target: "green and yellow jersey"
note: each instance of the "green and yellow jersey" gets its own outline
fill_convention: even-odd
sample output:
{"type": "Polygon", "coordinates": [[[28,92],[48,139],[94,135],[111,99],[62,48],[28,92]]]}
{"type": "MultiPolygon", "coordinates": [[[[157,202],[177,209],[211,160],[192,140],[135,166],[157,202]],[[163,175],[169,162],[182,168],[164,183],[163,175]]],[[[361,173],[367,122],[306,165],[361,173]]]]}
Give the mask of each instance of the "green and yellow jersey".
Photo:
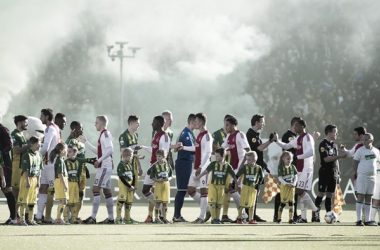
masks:
{"type": "MultiPolygon", "coordinates": [[[[67,143],[68,147],[72,147],[74,146],[78,149],[77,158],[85,158],[85,144],[81,142],[76,138],[70,139],[69,138],[66,141],[66,145],[67,143]]],[[[86,175],[86,162],[80,164],[82,168],[80,172],[81,174],[86,175]]],[[[85,179],[84,176],[83,178],[85,179]]]]}
{"type": "MultiPolygon", "coordinates": [[[[213,140],[213,145],[214,149],[219,148],[220,148],[223,143],[225,140],[227,136],[227,133],[225,133],[223,128],[220,129],[216,131],[212,134],[213,140]]],[[[230,155],[226,155],[225,160],[226,162],[230,163],[231,156],[230,155]]]]}
{"type": "Polygon", "coordinates": [[[234,171],[230,165],[226,162],[220,163],[215,161],[210,163],[206,169],[210,174],[211,172],[211,178],[209,183],[216,185],[225,185],[227,181],[227,177],[229,176],[234,177],[235,175],[234,171]]]}
{"type": "Polygon", "coordinates": [[[81,173],[82,175],[83,167],[82,167],[87,161],[87,159],[85,158],[80,158],[76,157],[74,160],[70,159],[67,159],[63,162],[65,162],[67,172],[68,180],[71,182],[79,182],[80,178],[81,173]]]}
{"type": "Polygon", "coordinates": [[[133,183],[134,169],[131,163],[126,163],[122,161],[118,164],[117,170],[117,174],[119,177],[123,177],[130,185],[133,185],[133,183]]]}
{"type": "Polygon", "coordinates": [[[223,143],[225,140],[227,136],[227,133],[225,133],[223,128],[222,128],[218,130],[213,133],[212,136],[214,140],[213,141],[213,146],[217,148],[220,148],[223,143]]]}
{"type": "Polygon", "coordinates": [[[236,175],[237,178],[242,177],[242,184],[245,185],[250,186],[254,186],[259,183],[260,179],[261,179],[264,177],[262,167],[256,164],[252,166],[250,166],[247,164],[240,169],[236,175]]]}
{"type": "MultiPolygon", "coordinates": [[[[122,133],[119,137],[119,141],[120,151],[125,148],[130,147],[137,145],[138,145],[138,133],[134,132],[136,133],[131,134],[128,129],[122,133]]],[[[132,160],[132,165],[136,174],[138,173],[138,165],[137,160],[134,156],[132,160]]],[[[137,151],[134,151],[134,154],[137,154],[137,151]]],[[[121,155],[122,157],[122,154],[121,155]]]]}
{"type": "Polygon", "coordinates": [[[278,167],[278,174],[279,178],[281,176],[286,183],[293,183],[296,175],[298,174],[296,167],[292,164],[289,166],[282,165],[278,167]]]}
{"type": "MultiPolygon", "coordinates": [[[[21,148],[28,145],[27,141],[21,132],[16,129],[11,133],[12,142],[13,146],[18,146],[21,148]]],[[[11,152],[13,162],[18,164],[21,169],[21,160],[22,154],[16,154],[12,148],[12,154],[11,152]]]]}
{"type": "Polygon", "coordinates": [[[21,164],[22,174],[23,174],[28,171],[29,177],[39,177],[42,170],[44,165],[43,161],[43,157],[41,153],[38,151],[34,152],[30,149],[29,149],[22,155],[21,164]]]}
{"type": "Polygon", "coordinates": [[[154,164],[153,165],[151,168],[150,178],[162,179],[166,179],[167,178],[172,177],[172,171],[170,165],[166,162],[162,163],[164,164],[159,164],[158,162],[154,164]]]}
{"type": "Polygon", "coordinates": [[[60,172],[63,176],[63,177],[67,177],[68,175],[66,168],[65,162],[64,162],[63,158],[59,157],[55,160],[54,168],[55,172],[55,178],[59,178],[59,176],[60,172]]]}
{"type": "Polygon", "coordinates": [[[75,146],[78,150],[77,158],[85,158],[85,144],[81,142],[76,138],[70,139],[68,138],[65,143],[66,143],[68,147],[72,147],[75,146]]]}

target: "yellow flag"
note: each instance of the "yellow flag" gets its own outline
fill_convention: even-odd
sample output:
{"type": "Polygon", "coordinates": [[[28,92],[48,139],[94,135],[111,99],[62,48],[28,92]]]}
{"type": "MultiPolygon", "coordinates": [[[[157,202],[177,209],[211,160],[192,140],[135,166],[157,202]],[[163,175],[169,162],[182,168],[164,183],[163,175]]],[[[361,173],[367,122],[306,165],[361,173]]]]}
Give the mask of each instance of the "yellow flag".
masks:
{"type": "Polygon", "coordinates": [[[262,197],[265,202],[267,203],[271,201],[279,192],[280,194],[280,186],[271,174],[268,174],[267,180],[265,186],[264,192],[262,197]]]}
{"type": "Polygon", "coordinates": [[[345,205],[345,202],[343,196],[342,191],[339,184],[338,184],[335,191],[334,206],[334,212],[339,215],[341,214],[343,210],[342,209],[342,205],[345,205]]]}

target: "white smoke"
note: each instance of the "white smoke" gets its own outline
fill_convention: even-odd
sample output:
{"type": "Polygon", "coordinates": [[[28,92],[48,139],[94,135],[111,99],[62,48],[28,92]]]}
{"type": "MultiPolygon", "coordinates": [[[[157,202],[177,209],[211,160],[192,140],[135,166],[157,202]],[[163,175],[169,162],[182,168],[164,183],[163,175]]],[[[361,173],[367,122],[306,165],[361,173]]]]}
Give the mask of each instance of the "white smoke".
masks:
{"type": "MultiPolygon", "coordinates": [[[[254,100],[245,91],[249,74],[247,63],[257,60],[270,51],[270,39],[258,28],[247,22],[251,19],[262,15],[267,4],[260,4],[249,1],[180,1],[169,0],[160,2],[152,1],[86,1],[78,5],[76,1],[56,1],[52,2],[40,1],[26,2],[2,1],[0,11],[0,27],[3,32],[1,48],[3,52],[0,62],[2,69],[0,77],[1,92],[0,110],[6,113],[10,104],[15,100],[11,98],[28,86],[29,78],[38,76],[46,60],[56,60],[50,56],[70,41],[70,37],[76,32],[76,25],[86,12],[90,12],[107,26],[106,39],[108,43],[100,48],[92,48],[93,57],[99,59],[99,53],[104,52],[103,65],[94,65],[94,70],[103,70],[115,76],[112,81],[119,78],[119,61],[112,62],[106,55],[106,45],[112,44],[116,41],[129,41],[131,46],[142,46],[142,50],[138,52],[135,59],[125,60],[124,75],[124,83],[126,87],[126,115],[139,114],[142,118],[141,132],[150,135],[150,125],[152,118],[166,109],[172,110],[174,117],[173,129],[178,132],[186,123],[186,119],[189,113],[204,112],[209,116],[209,130],[215,130],[221,127],[223,118],[226,113],[235,114],[244,128],[249,127],[249,119],[257,110],[254,100]]],[[[66,114],[69,122],[75,118],[82,121],[87,127],[92,128],[94,120],[85,121],[76,114],[66,114]]],[[[110,128],[116,130],[119,118],[111,119],[110,128]]],[[[53,103],[54,110],[65,110],[53,103]]],[[[111,96],[119,95],[119,91],[107,93],[111,96]]],[[[38,115],[41,107],[36,107],[36,113],[30,115],[38,115]]],[[[3,118],[11,124],[9,115],[3,118]]],[[[122,131],[114,131],[114,137],[122,131]]],[[[118,109],[120,104],[115,103],[114,107],[118,109]]],[[[92,117],[87,111],[85,117],[92,117]]]]}
{"type": "Polygon", "coordinates": [[[64,41],[69,35],[73,24],[81,5],[79,4],[72,4],[76,1],[49,1],[38,0],[34,1],[0,1],[0,23],[1,37],[0,48],[2,55],[0,58],[0,85],[1,89],[0,96],[0,111],[5,114],[8,109],[9,105],[15,95],[27,86],[30,76],[34,74],[38,74],[38,67],[47,59],[51,52],[59,48],[66,41],[64,41]]]}

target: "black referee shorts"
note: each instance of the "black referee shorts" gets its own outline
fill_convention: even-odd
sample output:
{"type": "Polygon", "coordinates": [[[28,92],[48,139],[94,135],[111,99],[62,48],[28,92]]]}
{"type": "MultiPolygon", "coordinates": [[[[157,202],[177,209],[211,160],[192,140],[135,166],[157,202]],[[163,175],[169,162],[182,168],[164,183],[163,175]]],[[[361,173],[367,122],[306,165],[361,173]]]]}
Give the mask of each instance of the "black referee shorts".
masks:
{"type": "Polygon", "coordinates": [[[330,168],[320,167],[319,172],[319,173],[318,192],[325,192],[334,193],[335,191],[336,186],[338,183],[339,177],[337,173],[332,169],[330,168]]]}

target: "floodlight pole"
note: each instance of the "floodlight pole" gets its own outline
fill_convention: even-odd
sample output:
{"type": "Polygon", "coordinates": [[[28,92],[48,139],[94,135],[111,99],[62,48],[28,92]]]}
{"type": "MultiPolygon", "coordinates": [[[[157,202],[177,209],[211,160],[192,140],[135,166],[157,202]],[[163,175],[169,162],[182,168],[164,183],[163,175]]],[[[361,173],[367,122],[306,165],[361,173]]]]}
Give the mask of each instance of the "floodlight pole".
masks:
{"type": "Polygon", "coordinates": [[[134,47],[130,47],[128,48],[132,51],[132,55],[124,55],[124,50],[123,52],[124,45],[125,45],[129,42],[115,42],[115,44],[120,46],[119,50],[113,53],[111,53],[112,50],[114,46],[107,46],[108,55],[114,62],[115,58],[119,58],[120,60],[120,88],[121,92],[120,94],[121,98],[120,103],[120,131],[124,130],[124,95],[123,74],[123,59],[126,58],[135,58],[136,51],[142,48],[134,47]]]}

